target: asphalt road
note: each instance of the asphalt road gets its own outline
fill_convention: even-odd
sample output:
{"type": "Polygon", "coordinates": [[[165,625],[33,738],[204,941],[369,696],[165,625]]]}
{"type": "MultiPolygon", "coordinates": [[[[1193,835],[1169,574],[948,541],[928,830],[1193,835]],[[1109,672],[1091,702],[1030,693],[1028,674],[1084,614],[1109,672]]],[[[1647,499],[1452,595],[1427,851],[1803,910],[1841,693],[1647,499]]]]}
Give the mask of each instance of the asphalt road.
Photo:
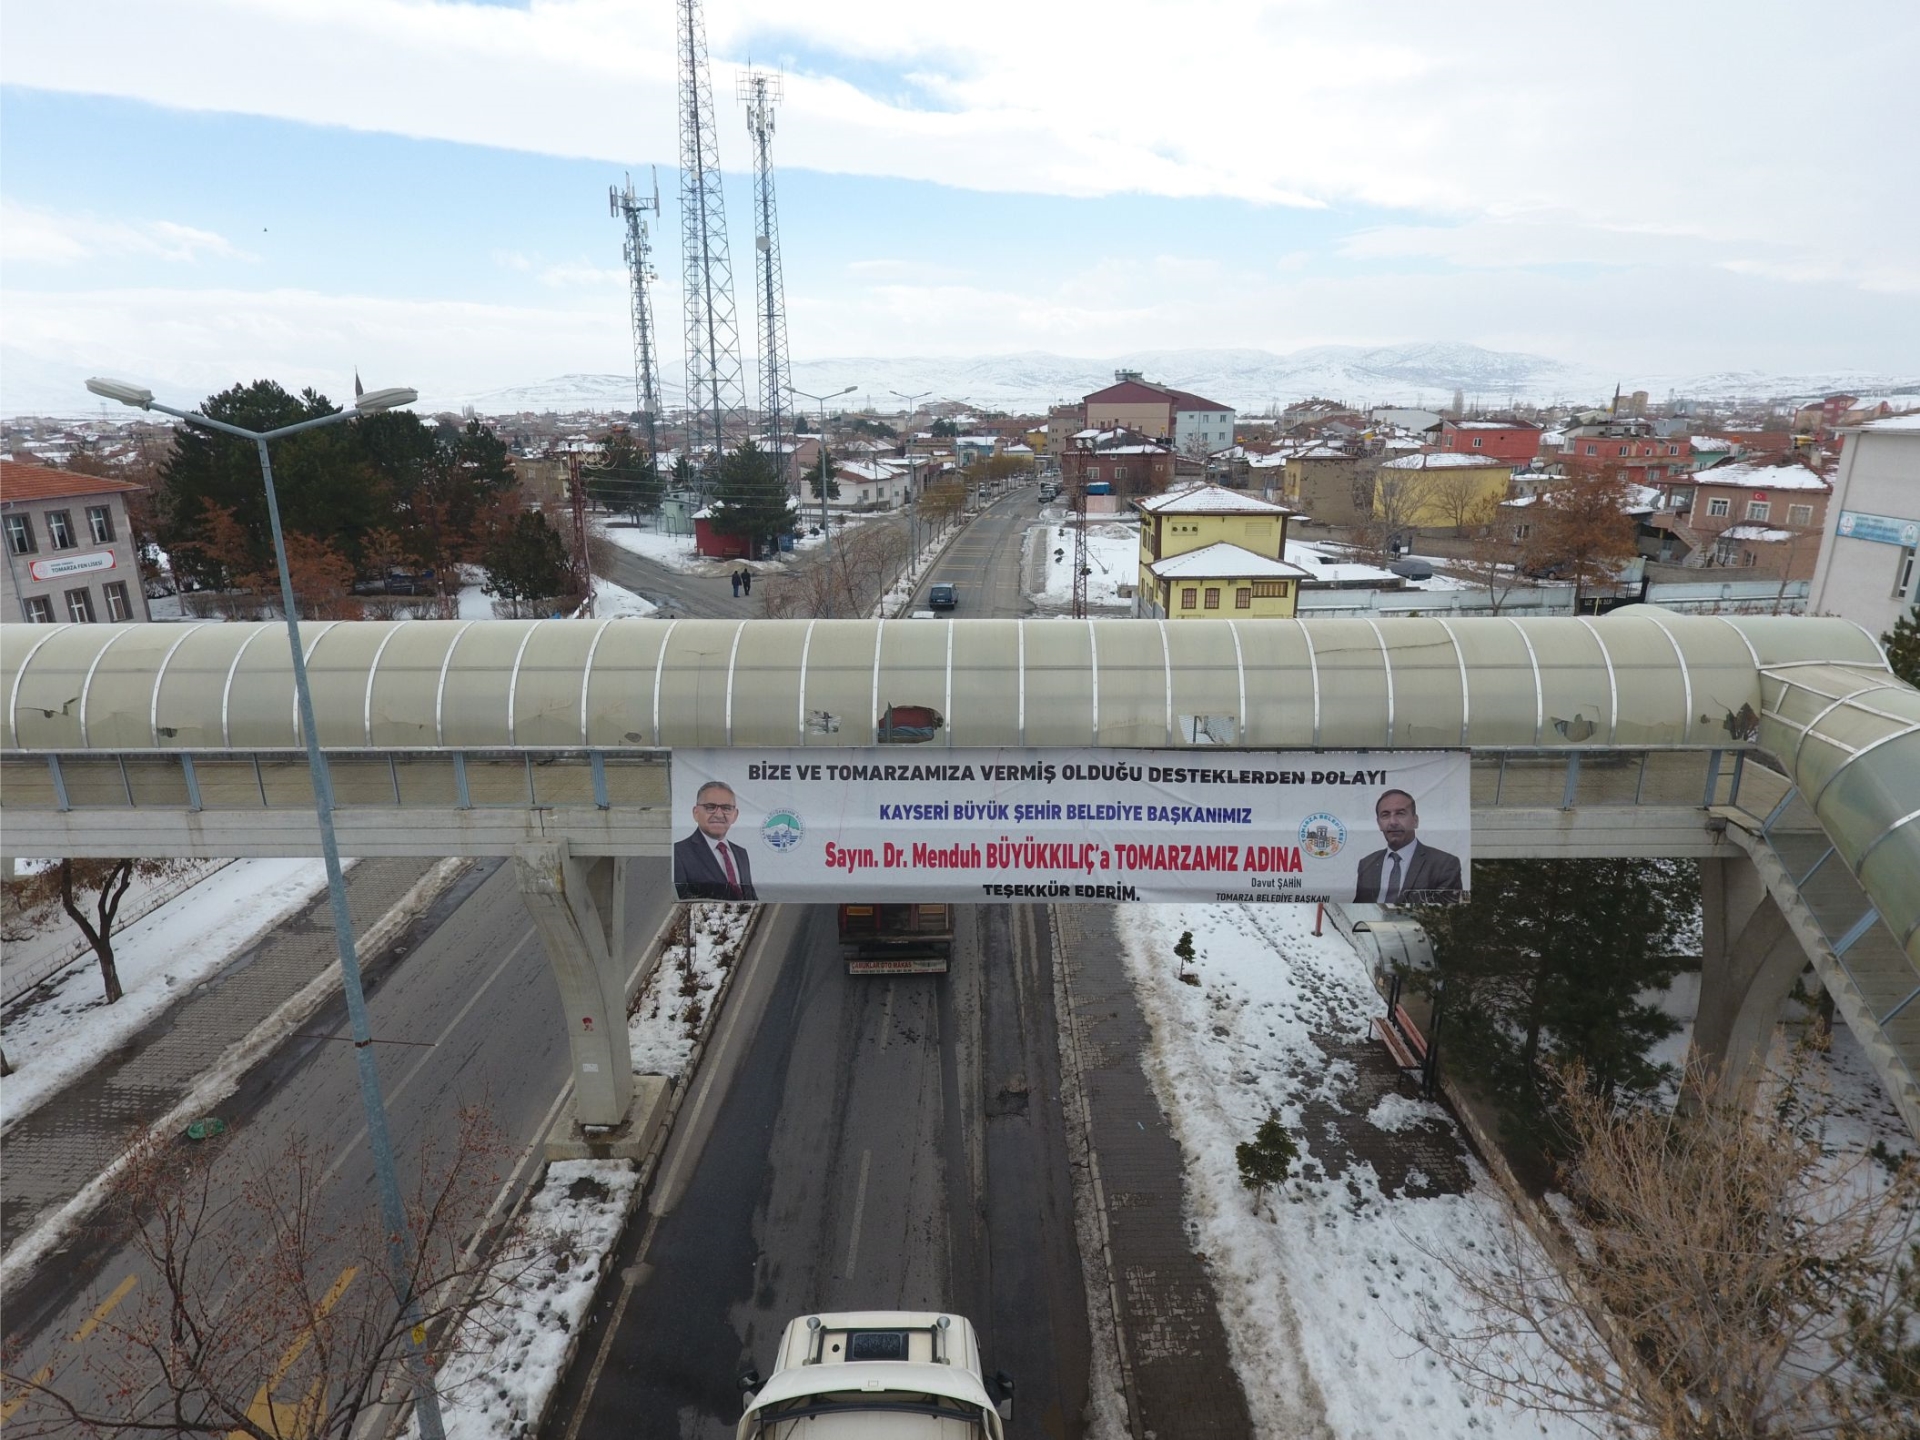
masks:
{"type": "MultiPolygon", "coordinates": [[[[571,1072],[557,986],[518,894],[512,866],[489,861],[471,869],[393,948],[368,965],[368,999],[377,1060],[404,1184],[426,1142],[448,1138],[462,1106],[485,1106],[515,1154],[506,1183],[509,1198],[537,1172],[539,1151],[571,1072]]],[[[233,1129],[220,1141],[222,1174],[236,1182],[253,1163],[273,1164],[299,1136],[324,1170],[315,1192],[314,1224],[323,1228],[370,1212],[378,1203],[355,1067],[343,1001],[337,999],[254,1068],[220,1112],[233,1129]]],[[[8,1297],[9,1370],[27,1375],[44,1365],[53,1341],[73,1334],[132,1276],[127,1304],[156,1285],[140,1257],[109,1235],[67,1263],[47,1266],[8,1297]]],[[[665,861],[633,862],[629,874],[630,943],[636,948],[652,935],[672,901],[665,861]]],[[[65,1383],[85,1388],[87,1346],[106,1343],[99,1331],[76,1347],[65,1383]]]]}
{"type": "MultiPolygon", "coordinates": [[[[777,906],[763,916],[706,1060],[685,1101],[646,1211],[615,1260],[621,1284],[592,1318],[548,1432],[553,1440],[672,1436],[703,1440],[730,1435],[740,1410],[736,1376],[746,1364],[767,1372],[780,1328],[797,1315],[836,1307],[952,1310],[976,1322],[990,1367],[1008,1370],[1020,1385],[1012,1435],[1074,1438],[1083,1432],[1090,1347],[1059,1098],[1058,1053],[1044,910],[1005,906],[959,907],[953,968],[947,977],[848,977],[838,952],[832,907],[777,906]]],[[[1031,491],[1002,499],[958,538],[924,582],[962,586],[961,614],[1020,614],[1020,539],[1035,510],[1031,491]]]]}

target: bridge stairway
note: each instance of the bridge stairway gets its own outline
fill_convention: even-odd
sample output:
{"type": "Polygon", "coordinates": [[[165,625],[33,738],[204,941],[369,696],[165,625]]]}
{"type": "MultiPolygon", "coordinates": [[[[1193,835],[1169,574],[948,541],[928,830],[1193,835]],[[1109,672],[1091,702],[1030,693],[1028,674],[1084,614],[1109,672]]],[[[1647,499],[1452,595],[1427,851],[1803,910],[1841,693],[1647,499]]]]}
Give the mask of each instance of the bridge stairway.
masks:
{"type": "Polygon", "coordinates": [[[1715,809],[1728,823],[1728,834],[1750,852],[1770,893],[1796,934],[1838,1009],[1861,1044],[1911,1131],[1920,1137],[1920,970],[1885,923],[1799,792],[1775,773],[1750,764],[1741,780],[1737,805],[1715,809]]]}

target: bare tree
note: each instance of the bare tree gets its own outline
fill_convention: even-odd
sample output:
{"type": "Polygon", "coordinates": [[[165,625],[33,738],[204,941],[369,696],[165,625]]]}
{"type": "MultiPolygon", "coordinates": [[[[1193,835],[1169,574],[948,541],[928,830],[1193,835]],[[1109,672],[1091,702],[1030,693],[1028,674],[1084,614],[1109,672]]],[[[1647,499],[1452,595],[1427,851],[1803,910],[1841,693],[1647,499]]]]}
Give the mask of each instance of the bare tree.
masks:
{"type": "Polygon", "coordinates": [[[106,1003],[117,1003],[125,993],[118,975],[113,941],[122,903],[134,879],[159,883],[188,872],[191,861],[153,858],[65,859],[5,882],[8,940],[23,938],[46,922],[57,908],[73,922],[92,949],[100,971],[106,1003]]]}
{"type": "Polygon", "coordinates": [[[320,1205],[325,1161],[299,1139],[272,1154],[241,1162],[219,1148],[184,1155],[175,1136],[150,1134],[136,1144],[107,1198],[108,1225],[127,1233],[142,1281],[118,1307],[102,1306],[98,1326],[82,1340],[63,1342],[30,1373],[23,1373],[18,1342],[7,1343],[5,1384],[21,1409],[8,1420],[8,1436],[244,1436],[259,1440],[345,1440],[373,1405],[403,1399],[414,1335],[398,1280],[410,1287],[442,1363],[468,1309],[509,1289],[529,1262],[524,1247],[475,1244],[512,1152],[501,1134],[479,1110],[461,1113],[451,1140],[424,1154],[407,1211],[416,1250],[410,1274],[396,1278],[389,1270],[388,1236],[376,1217],[330,1223],[320,1205]]]}
{"type": "Polygon", "coordinates": [[[910,542],[902,532],[890,524],[878,523],[841,531],[831,543],[826,554],[795,568],[791,574],[762,581],[763,611],[770,618],[850,617],[867,615],[901,573],[910,558],[910,542]]]}
{"type": "Polygon", "coordinates": [[[1481,1250],[1435,1254],[1468,1295],[1476,1320],[1463,1334],[1444,1330],[1430,1317],[1420,1338],[1471,1385],[1500,1400],[1571,1418],[1595,1434],[1618,1435],[1622,1428],[1668,1440],[1747,1440],[1826,1436],[1855,1440],[1911,1436],[1920,1392],[1920,1351],[1912,1341],[1920,1296],[1908,1261],[1920,1184],[1913,1159],[1889,1168],[1868,1154],[1838,1155],[1821,1143],[1823,1110],[1791,1074],[1763,1099],[1751,1086],[1731,1090],[1697,1068],[1687,1078],[1698,1103],[1676,1113],[1619,1107],[1574,1073],[1561,1077],[1561,1105],[1574,1156],[1569,1187],[1580,1225],[1570,1242],[1545,1229],[1551,1255],[1514,1224],[1500,1242],[1481,1250]]]}
{"type": "Polygon", "coordinates": [[[1384,559],[1389,556],[1391,542],[1400,538],[1411,539],[1430,508],[1437,479],[1444,471],[1425,469],[1397,468],[1387,463],[1373,467],[1370,476],[1371,520],[1360,526],[1364,542],[1377,558],[1384,559]]]}
{"type": "Polygon", "coordinates": [[[1623,566],[1636,555],[1636,521],[1627,512],[1631,482],[1619,473],[1572,478],[1542,494],[1529,515],[1533,529],[1527,545],[1529,567],[1574,582],[1577,600],[1580,589],[1612,584],[1623,566]]]}
{"type": "Polygon", "coordinates": [[[1488,594],[1491,613],[1498,616],[1502,606],[1514,591],[1527,585],[1523,570],[1525,557],[1521,542],[1515,537],[1513,525],[1503,518],[1481,526],[1470,539],[1465,552],[1454,560],[1452,568],[1488,594]]]}

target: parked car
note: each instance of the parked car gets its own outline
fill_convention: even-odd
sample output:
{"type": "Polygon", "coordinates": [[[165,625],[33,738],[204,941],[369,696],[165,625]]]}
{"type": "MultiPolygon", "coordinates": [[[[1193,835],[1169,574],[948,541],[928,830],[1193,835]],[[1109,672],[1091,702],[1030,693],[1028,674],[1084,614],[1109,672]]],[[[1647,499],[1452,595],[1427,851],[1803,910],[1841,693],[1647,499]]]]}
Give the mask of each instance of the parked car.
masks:
{"type": "Polygon", "coordinates": [[[927,599],[929,607],[935,611],[952,610],[958,606],[956,587],[946,582],[930,586],[927,599]]]}

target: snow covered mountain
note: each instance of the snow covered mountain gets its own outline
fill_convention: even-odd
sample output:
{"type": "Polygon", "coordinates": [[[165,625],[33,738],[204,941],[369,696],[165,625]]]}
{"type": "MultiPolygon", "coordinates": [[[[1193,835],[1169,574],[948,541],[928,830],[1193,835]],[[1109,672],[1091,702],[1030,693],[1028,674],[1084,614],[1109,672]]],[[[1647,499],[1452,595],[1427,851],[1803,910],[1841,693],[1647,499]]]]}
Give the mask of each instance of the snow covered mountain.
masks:
{"type": "MultiPolygon", "coordinates": [[[[881,410],[899,409],[898,395],[929,394],[929,398],[962,401],[981,408],[1038,411],[1050,404],[1070,402],[1111,382],[1116,369],[1131,369],[1251,413],[1316,395],[1362,404],[1446,404],[1458,388],[1470,403],[1493,407],[1514,401],[1599,403],[1612,394],[1616,376],[1540,356],[1457,343],[1435,342],[1384,347],[1319,346],[1282,354],[1256,349],[1151,350],[1100,359],[1031,352],[971,357],[840,357],[793,362],[794,383],[802,390],[825,394],[853,384],[852,403],[881,410]]],[[[1920,377],[1862,374],[1788,375],[1751,371],[1729,371],[1703,375],[1630,375],[1619,378],[1664,400],[1668,392],[1722,402],[1818,395],[1842,388],[1856,393],[1920,392],[1920,377]]],[[[436,409],[472,405],[480,414],[632,408],[632,377],[612,374],[577,374],[455,398],[428,397],[436,409]]],[[[676,406],[684,382],[676,370],[662,378],[667,405],[676,406]]]]}

